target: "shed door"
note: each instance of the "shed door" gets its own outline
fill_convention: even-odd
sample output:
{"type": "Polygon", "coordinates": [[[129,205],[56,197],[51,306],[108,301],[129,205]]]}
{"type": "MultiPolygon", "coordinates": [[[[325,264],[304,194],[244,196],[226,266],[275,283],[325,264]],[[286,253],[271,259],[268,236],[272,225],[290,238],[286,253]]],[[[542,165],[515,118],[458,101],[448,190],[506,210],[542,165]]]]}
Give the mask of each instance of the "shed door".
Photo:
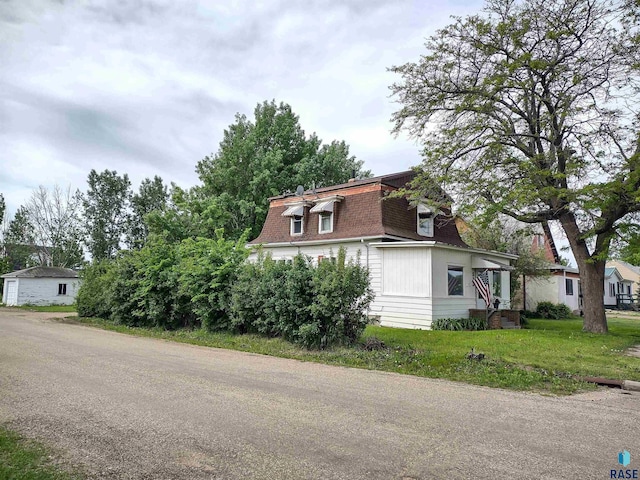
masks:
{"type": "Polygon", "coordinates": [[[13,280],[9,280],[6,282],[7,294],[6,298],[8,306],[17,305],[17,281],[13,280]]]}

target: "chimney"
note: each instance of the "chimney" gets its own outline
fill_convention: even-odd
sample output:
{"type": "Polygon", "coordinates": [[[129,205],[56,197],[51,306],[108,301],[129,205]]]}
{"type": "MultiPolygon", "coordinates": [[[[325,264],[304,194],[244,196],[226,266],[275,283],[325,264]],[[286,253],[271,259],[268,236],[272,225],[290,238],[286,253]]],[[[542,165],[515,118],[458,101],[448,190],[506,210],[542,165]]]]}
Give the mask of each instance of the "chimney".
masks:
{"type": "Polygon", "coordinates": [[[351,178],[348,179],[348,183],[352,183],[356,181],[356,171],[354,168],[351,173],[351,178]]]}

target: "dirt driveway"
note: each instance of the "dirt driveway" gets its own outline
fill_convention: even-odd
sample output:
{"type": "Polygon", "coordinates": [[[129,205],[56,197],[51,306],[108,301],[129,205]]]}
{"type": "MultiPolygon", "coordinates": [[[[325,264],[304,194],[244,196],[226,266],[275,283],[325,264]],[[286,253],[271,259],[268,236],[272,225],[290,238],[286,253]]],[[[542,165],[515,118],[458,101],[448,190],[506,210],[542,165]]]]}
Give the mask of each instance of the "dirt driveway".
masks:
{"type": "Polygon", "coordinates": [[[392,374],[320,365],[223,350],[203,348],[129,336],[48,320],[49,315],[0,308],[0,422],[56,447],[68,462],[83,465],[93,478],[148,479],[476,479],[610,478],[609,471],[618,467],[616,453],[626,448],[631,454],[631,469],[640,467],[640,395],[606,390],[568,398],[545,397],[392,374]]]}

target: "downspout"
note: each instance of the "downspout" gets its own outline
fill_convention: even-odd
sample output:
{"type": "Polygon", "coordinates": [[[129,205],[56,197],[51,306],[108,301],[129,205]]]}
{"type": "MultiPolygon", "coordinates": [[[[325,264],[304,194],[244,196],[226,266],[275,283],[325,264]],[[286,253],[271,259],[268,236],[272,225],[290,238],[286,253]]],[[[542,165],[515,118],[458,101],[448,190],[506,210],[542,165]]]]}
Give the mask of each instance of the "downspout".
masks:
{"type": "Polygon", "coordinates": [[[368,271],[369,269],[369,244],[364,242],[364,238],[361,238],[361,243],[365,246],[366,250],[366,265],[368,271]]]}

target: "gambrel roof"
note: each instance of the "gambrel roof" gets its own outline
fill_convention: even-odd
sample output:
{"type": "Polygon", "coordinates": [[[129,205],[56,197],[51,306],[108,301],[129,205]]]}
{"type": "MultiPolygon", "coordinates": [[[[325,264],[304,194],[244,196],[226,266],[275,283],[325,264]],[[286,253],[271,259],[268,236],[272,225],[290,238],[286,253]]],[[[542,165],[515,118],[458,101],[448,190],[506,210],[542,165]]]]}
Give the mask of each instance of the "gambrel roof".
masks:
{"type": "Polygon", "coordinates": [[[387,198],[389,193],[403,187],[414,178],[416,172],[406,171],[398,173],[365,179],[353,180],[347,183],[305,191],[302,195],[287,194],[270,198],[270,205],[267,217],[260,235],[249,244],[294,243],[312,241],[324,241],[360,238],[391,240],[418,240],[433,241],[463,247],[468,247],[461,239],[454,221],[448,212],[441,212],[434,217],[433,236],[427,237],[417,234],[417,208],[410,205],[406,198],[387,198]],[[330,233],[320,233],[317,218],[323,212],[333,213],[333,227],[330,233]],[[291,215],[300,215],[302,211],[304,226],[302,234],[292,236],[290,229],[291,215]]]}

